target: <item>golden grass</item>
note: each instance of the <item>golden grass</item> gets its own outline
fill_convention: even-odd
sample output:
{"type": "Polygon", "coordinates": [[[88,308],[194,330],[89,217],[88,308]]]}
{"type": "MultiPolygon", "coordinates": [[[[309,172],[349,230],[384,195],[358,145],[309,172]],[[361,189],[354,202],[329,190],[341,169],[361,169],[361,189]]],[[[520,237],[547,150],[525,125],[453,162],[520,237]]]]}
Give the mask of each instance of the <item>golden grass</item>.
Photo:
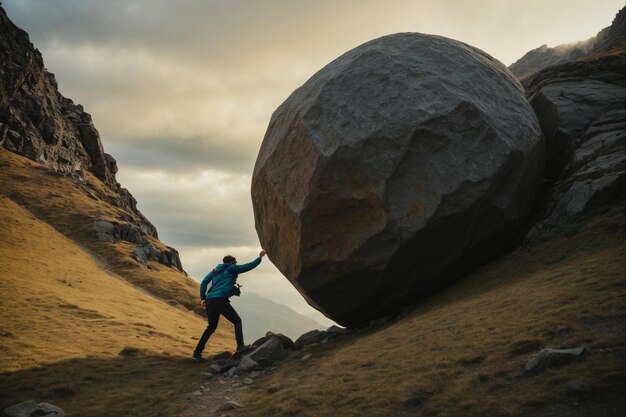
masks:
{"type": "MultiPolygon", "coordinates": [[[[117,416],[171,415],[177,406],[174,400],[181,394],[195,390],[201,382],[200,369],[190,361],[191,353],[207,322],[186,308],[169,305],[167,299],[190,290],[196,302],[197,284],[182,274],[158,264],[146,270],[140,268],[126,255],[131,246],[121,243],[102,246],[89,240],[94,238],[90,228],[94,217],[107,215],[118,220],[125,214],[105,203],[85,196],[87,190],[70,179],[53,176],[44,168],[25,159],[2,150],[0,156],[0,312],[0,410],[13,403],[29,399],[56,403],[70,415],[117,416]],[[124,263],[131,272],[121,275],[125,270],[124,263]],[[146,287],[138,286],[143,278],[146,287]],[[168,286],[173,288],[168,298],[168,286]]],[[[207,355],[225,350],[232,350],[235,344],[230,323],[223,321],[207,347],[207,355]]]]}
{"type": "Polygon", "coordinates": [[[313,349],[313,360],[303,363],[295,358],[280,365],[272,376],[249,391],[242,399],[249,416],[363,416],[417,415],[432,416],[497,416],[518,415],[529,406],[565,400],[565,383],[570,380],[587,381],[600,390],[614,390],[626,394],[626,368],[624,324],[626,320],[626,204],[622,203],[610,211],[591,220],[565,228],[559,236],[545,236],[546,241],[520,249],[472,274],[448,290],[427,300],[404,318],[380,330],[345,338],[335,345],[313,349]],[[523,374],[522,369],[529,355],[543,347],[566,348],[585,345],[591,354],[582,361],[531,377],[523,374]],[[280,388],[275,394],[266,391],[271,384],[280,388]],[[405,405],[405,400],[417,397],[413,406],[405,405]]]}
{"type": "MultiPolygon", "coordinates": [[[[175,300],[188,309],[192,309],[198,305],[198,284],[178,271],[155,262],[149,262],[149,269],[143,269],[132,257],[132,250],[137,245],[126,242],[98,242],[92,227],[97,220],[108,220],[120,223],[131,220],[130,214],[107,202],[113,197],[113,193],[98,179],[88,172],[85,173],[85,183],[80,183],[71,178],[58,175],[41,165],[1,148],[0,149],[0,182],[3,194],[27,209],[61,233],[83,246],[94,254],[104,267],[121,276],[126,280],[165,300],[175,300]]],[[[148,238],[158,248],[163,249],[164,245],[158,239],[148,238]]]]}
{"type": "MultiPolygon", "coordinates": [[[[340,339],[337,343],[313,349],[313,360],[301,362],[297,355],[279,365],[273,375],[253,385],[241,400],[245,405],[244,414],[252,416],[385,416],[396,415],[455,416],[495,416],[518,415],[529,406],[566,399],[564,384],[569,380],[585,380],[601,391],[610,390],[626,394],[624,321],[626,317],[626,203],[622,203],[565,228],[561,232],[512,253],[475,272],[451,288],[427,300],[402,319],[383,328],[340,339]],[[572,347],[584,344],[591,352],[585,360],[528,378],[521,370],[529,354],[543,347],[572,347]],[[410,398],[416,399],[411,407],[403,404],[410,398]],[[275,393],[267,390],[272,384],[279,388],[275,393]]],[[[0,180],[2,195],[0,199],[1,319],[0,340],[0,406],[31,398],[60,405],[69,415],[122,416],[175,415],[182,394],[198,388],[201,368],[189,363],[188,356],[206,323],[184,308],[176,308],[161,300],[196,300],[197,285],[181,274],[155,263],[145,271],[130,257],[131,244],[94,242],[91,226],[97,217],[120,221],[126,214],[99,199],[108,192],[97,179],[89,177],[87,185],[78,185],[70,178],[52,177],[48,169],[0,149],[0,180]]],[[[225,326],[210,342],[208,354],[233,348],[231,326],[225,326]]]]}

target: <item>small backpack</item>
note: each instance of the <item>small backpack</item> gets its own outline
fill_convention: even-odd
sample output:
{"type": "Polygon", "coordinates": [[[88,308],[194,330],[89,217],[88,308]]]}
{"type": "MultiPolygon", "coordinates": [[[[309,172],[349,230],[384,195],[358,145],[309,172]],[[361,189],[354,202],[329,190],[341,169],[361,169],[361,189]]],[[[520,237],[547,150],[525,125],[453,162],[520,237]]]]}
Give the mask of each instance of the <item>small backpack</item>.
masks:
{"type": "Polygon", "coordinates": [[[240,296],[241,294],[241,289],[242,285],[235,282],[231,290],[229,297],[236,296],[240,296]]]}
{"type": "MultiPolygon", "coordinates": [[[[240,296],[241,294],[241,289],[242,285],[237,283],[236,281],[235,281],[228,297],[236,296],[240,296]]],[[[224,271],[218,271],[214,269],[212,272],[214,277],[222,273],[224,271]]]]}

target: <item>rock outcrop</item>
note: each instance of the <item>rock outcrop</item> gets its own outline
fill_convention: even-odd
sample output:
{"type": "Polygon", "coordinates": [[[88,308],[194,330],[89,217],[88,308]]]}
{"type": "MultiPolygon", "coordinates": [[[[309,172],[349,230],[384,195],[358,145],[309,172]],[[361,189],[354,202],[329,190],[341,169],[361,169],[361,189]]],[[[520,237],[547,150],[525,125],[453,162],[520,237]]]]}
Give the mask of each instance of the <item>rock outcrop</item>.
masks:
{"type": "Polygon", "coordinates": [[[54,75],[46,70],[41,54],[32,44],[27,33],[13,24],[0,6],[0,146],[39,162],[59,173],[71,176],[82,181],[86,171],[91,172],[113,192],[98,195],[102,198],[128,212],[129,217],[148,234],[157,237],[156,228],[138,211],[134,197],[116,181],[117,163],[111,155],[105,153],[98,133],[89,114],[78,104],[60,94],[54,75]]]}
{"type": "Polygon", "coordinates": [[[58,407],[45,402],[37,402],[33,400],[28,400],[5,408],[2,413],[2,417],[35,417],[39,416],[56,417],[65,417],[65,413],[58,407]]]}
{"type": "Polygon", "coordinates": [[[494,256],[509,244],[530,209],[542,177],[544,151],[540,128],[517,80],[503,65],[476,48],[443,37],[406,33],[380,38],[355,48],[323,68],[294,93],[273,114],[254,169],[252,192],[257,232],[272,261],[315,308],[342,324],[355,325],[384,315],[454,280],[461,272],[494,256]]]}
{"type": "Polygon", "coordinates": [[[521,80],[541,70],[550,66],[572,61],[586,55],[591,52],[595,44],[595,36],[591,39],[573,44],[569,44],[559,45],[555,47],[549,47],[545,44],[528,52],[521,58],[509,66],[512,73],[521,80]]]}
{"type": "Polygon", "coordinates": [[[555,65],[576,61],[584,57],[605,49],[614,47],[619,44],[626,47],[624,41],[626,38],[626,8],[620,11],[615,18],[612,25],[602,30],[595,36],[589,39],[571,44],[565,44],[554,47],[549,47],[545,44],[529,52],[508,67],[518,78],[522,80],[545,68],[555,65]]]}
{"type": "Polygon", "coordinates": [[[524,82],[528,97],[539,119],[546,141],[548,189],[534,228],[531,234],[553,228],[590,209],[612,202],[626,194],[626,9],[622,9],[611,26],[602,32],[601,49],[594,49],[592,54],[575,61],[549,67],[527,78],[524,82]]]}
{"type": "Polygon", "coordinates": [[[524,367],[524,371],[528,373],[538,373],[543,371],[548,368],[555,367],[569,363],[581,358],[585,354],[586,350],[585,347],[575,347],[577,348],[565,349],[558,349],[546,348],[531,356],[524,367]]]}

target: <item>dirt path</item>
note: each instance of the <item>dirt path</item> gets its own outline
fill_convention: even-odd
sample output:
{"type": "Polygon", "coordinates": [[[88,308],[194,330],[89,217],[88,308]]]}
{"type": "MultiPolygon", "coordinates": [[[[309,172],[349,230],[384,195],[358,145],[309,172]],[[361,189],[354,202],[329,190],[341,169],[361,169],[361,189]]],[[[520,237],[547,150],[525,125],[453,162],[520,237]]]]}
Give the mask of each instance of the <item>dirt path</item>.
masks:
{"type": "Polygon", "coordinates": [[[177,417],[207,417],[211,416],[230,417],[240,417],[245,415],[246,408],[244,403],[240,399],[242,393],[247,390],[253,385],[262,384],[272,370],[254,372],[243,376],[234,375],[230,376],[223,374],[214,375],[210,373],[208,364],[199,366],[199,370],[206,379],[205,382],[199,385],[197,390],[187,394],[180,400],[182,411],[177,417]],[[232,404],[231,408],[226,404],[232,404]]]}

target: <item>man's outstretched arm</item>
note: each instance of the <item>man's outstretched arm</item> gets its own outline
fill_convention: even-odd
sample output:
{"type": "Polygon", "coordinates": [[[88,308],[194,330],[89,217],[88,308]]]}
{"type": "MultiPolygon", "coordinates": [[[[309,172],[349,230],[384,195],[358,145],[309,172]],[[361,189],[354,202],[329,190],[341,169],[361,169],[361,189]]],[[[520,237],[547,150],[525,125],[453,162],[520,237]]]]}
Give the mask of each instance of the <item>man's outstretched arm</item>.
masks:
{"type": "Polygon", "coordinates": [[[266,253],[265,251],[261,251],[258,258],[257,258],[251,262],[244,264],[231,266],[229,269],[238,274],[250,271],[251,270],[258,266],[261,262],[263,255],[264,257],[266,253]]]}

